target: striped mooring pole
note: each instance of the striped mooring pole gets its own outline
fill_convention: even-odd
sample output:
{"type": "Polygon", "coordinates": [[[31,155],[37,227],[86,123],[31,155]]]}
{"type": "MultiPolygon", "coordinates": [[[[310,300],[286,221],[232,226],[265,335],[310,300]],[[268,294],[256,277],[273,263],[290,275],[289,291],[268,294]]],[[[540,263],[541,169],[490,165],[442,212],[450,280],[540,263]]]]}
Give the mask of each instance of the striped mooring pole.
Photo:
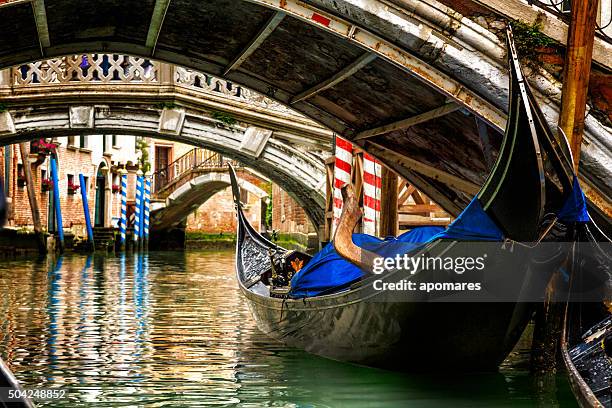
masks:
{"type": "Polygon", "coordinates": [[[152,175],[149,171],[145,174],[144,181],[144,196],[143,227],[143,237],[144,247],[148,249],[149,233],[149,223],[150,209],[151,187],[151,181],[152,175]]]}
{"type": "Polygon", "coordinates": [[[134,226],[134,248],[135,250],[139,249],[140,242],[141,236],[141,220],[142,200],[142,196],[143,188],[142,190],[143,178],[143,174],[140,168],[137,172],[136,185],[135,209],[134,226]]]}
{"type": "Polygon", "coordinates": [[[121,175],[121,207],[120,230],[120,238],[121,250],[125,252],[126,246],[127,222],[127,169],[120,169],[119,171],[121,175]]]}
{"type": "Polygon", "coordinates": [[[363,232],[370,235],[379,236],[379,231],[381,204],[381,196],[382,178],[381,180],[382,168],[380,162],[367,153],[364,153],[363,160],[363,204],[364,208],[363,223],[363,232]]]}
{"type": "Polygon", "coordinates": [[[341,188],[345,185],[351,183],[351,176],[353,161],[353,146],[349,141],[337,136],[335,138],[335,160],[334,175],[333,198],[333,216],[331,236],[330,239],[332,239],[341,217],[343,206],[343,200],[341,192],[341,188]]]}

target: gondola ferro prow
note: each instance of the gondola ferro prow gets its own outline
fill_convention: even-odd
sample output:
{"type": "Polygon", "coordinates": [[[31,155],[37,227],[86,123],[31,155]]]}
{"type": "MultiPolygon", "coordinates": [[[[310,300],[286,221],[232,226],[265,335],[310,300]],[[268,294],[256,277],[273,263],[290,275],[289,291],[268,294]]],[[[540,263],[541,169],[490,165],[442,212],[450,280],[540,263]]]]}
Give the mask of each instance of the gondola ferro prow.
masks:
{"type": "Polygon", "coordinates": [[[342,213],[333,238],[333,243],[334,247],[340,256],[357,266],[369,274],[373,272],[374,261],[378,256],[374,253],[355,245],[352,239],[352,235],[355,228],[362,216],[362,211],[360,208],[352,186],[348,184],[341,189],[344,204],[342,213]]]}

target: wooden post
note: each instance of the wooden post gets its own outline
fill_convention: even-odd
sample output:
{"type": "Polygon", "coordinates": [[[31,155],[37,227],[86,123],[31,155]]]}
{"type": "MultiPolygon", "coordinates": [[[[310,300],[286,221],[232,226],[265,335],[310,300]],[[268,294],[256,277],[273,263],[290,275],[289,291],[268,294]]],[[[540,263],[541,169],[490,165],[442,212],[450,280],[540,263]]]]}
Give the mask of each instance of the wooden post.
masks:
{"type": "Polygon", "coordinates": [[[568,34],[563,81],[561,112],[558,124],[568,137],[571,151],[574,159],[574,166],[577,174],[580,160],[580,149],[583,131],[591,63],[598,7],[598,0],[583,0],[572,2],[571,17],[568,34]]]}
{"type": "Polygon", "coordinates": [[[384,165],[381,174],[382,181],[381,190],[381,213],[380,236],[397,236],[399,220],[398,217],[398,176],[384,165]]]}
{"type": "Polygon", "coordinates": [[[27,152],[27,143],[20,143],[19,147],[27,189],[29,202],[31,210],[34,227],[34,230],[39,248],[39,252],[43,254],[47,253],[47,248],[44,237],[35,191],[30,164],[27,152]]]}
{"type": "MultiPolygon", "coordinates": [[[[578,173],[581,145],[586,107],[586,103],[597,12],[597,0],[572,1],[571,19],[569,28],[564,71],[561,112],[559,120],[559,126],[567,135],[574,162],[574,170],[578,173]]],[[[557,271],[551,279],[547,287],[545,296],[546,300],[536,311],[534,334],[532,346],[531,365],[532,372],[540,376],[549,376],[556,372],[558,342],[560,338],[563,307],[555,298],[561,278],[557,271]]],[[[547,381],[540,381],[541,384],[547,384],[547,381]]]]}

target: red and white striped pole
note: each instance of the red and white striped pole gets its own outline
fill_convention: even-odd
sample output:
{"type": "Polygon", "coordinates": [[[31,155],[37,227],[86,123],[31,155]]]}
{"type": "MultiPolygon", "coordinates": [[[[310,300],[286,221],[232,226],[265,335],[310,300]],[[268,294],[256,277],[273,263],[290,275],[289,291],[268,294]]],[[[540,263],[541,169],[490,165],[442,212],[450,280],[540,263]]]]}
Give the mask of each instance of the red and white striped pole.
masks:
{"type": "Polygon", "coordinates": [[[331,236],[333,238],[334,234],[342,213],[343,201],[340,189],[345,185],[351,183],[351,172],[353,160],[352,153],[353,147],[350,142],[336,135],[335,142],[335,155],[334,178],[333,201],[333,216],[331,236]]]}
{"type": "Polygon", "coordinates": [[[364,153],[363,160],[363,204],[364,208],[363,225],[363,232],[370,235],[379,236],[379,230],[381,201],[381,187],[382,183],[381,174],[382,170],[381,163],[373,157],[367,153],[364,153]]]}

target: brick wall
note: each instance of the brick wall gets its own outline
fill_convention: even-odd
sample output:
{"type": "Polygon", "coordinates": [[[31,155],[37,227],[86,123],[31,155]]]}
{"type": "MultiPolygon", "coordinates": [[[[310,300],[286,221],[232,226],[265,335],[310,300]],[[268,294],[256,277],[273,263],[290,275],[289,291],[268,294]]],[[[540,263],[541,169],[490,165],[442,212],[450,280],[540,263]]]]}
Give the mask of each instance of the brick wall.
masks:
{"type": "MultiPolygon", "coordinates": [[[[187,218],[187,224],[186,231],[191,232],[218,233],[236,233],[236,215],[233,202],[231,188],[229,187],[216,194],[212,197],[187,218]]],[[[261,223],[261,201],[255,194],[248,193],[248,204],[244,210],[245,215],[255,229],[259,231],[261,223]]],[[[241,174],[240,177],[248,180],[247,174],[241,174]]],[[[250,181],[254,183],[255,179],[250,181]]]]}
{"type": "MultiPolygon", "coordinates": [[[[65,229],[69,229],[78,236],[84,236],[86,233],[81,191],[77,190],[73,195],[68,193],[68,175],[72,175],[74,184],[79,185],[79,174],[83,174],[87,179],[88,202],[91,221],[95,224],[96,176],[100,163],[95,163],[91,152],[86,149],[67,147],[65,143],[57,147],[59,173],[58,179],[63,225],[65,229]]],[[[11,150],[11,181],[9,189],[9,195],[12,199],[12,204],[7,225],[18,228],[33,228],[33,224],[27,191],[27,187],[18,185],[18,164],[22,164],[18,144],[5,147],[11,150]]],[[[47,230],[49,217],[49,202],[52,191],[42,191],[42,178],[51,178],[49,157],[37,166],[30,163],[32,171],[33,182],[40,212],[43,229],[47,230]]],[[[112,194],[112,184],[120,184],[119,174],[110,174],[105,190],[106,206],[111,209],[106,211],[106,222],[114,226],[119,218],[121,197],[120,193],[112,194]]],[[[135,194],[135,184],[136,176],[134,171],[130,171],[128,175],[128,200],[133,201],[135,194]]],[[[0,161],[1,168],[0,172],[4,180],[4,151],[2,149],[0,161]]],[[[36,155],[29,155],[31,163],[36,160],[36,155]]]]}
{"type": "Polygon", "coordinates": [[[302,233],[306,234],[315,232],[314,228],[311,223],[302,207],[283,190],[277,185],[273,183],[272,190],[272,229],[284,233],[302,233]]]}

